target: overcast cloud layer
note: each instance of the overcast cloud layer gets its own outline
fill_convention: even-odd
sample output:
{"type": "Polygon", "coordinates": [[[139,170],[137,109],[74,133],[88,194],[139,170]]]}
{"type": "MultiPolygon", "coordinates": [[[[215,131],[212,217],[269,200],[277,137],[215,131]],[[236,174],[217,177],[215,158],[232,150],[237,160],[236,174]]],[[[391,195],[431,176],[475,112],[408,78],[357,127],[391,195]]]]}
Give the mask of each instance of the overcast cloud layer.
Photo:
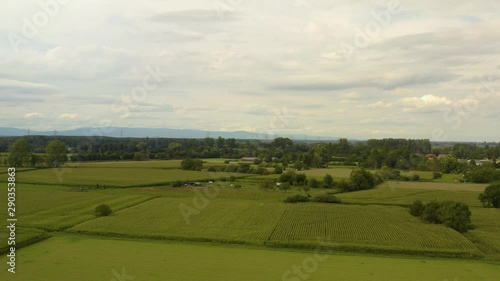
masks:
{"type": "Polygon", "coordinates": [[[148,1],[114,0],[103,1],[5,0],[0,11],[0,126],[46,130],[112,126],[185,128],[207,130],[245,131],[281,134],[302,134],[363,139],[389,137],[425,138],[437,140],[499,141],[500,107],[500,2],[493,0],[463,1],[404,1],[369,1],[283,0],[220,0],[148,1]]]}

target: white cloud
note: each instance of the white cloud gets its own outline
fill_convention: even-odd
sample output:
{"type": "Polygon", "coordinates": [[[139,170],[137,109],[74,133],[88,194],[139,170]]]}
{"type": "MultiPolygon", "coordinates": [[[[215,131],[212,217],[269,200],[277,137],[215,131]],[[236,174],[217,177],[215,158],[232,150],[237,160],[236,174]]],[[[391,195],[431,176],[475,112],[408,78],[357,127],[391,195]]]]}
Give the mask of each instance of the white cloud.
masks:
{"type": "Polygon", "coordinates": [[[75,119],[79,117],[79,115],[78,114],[70,113],[65,113],[58,116],[60,117],[58,118],[63,119],[75,119]]]}
{"type": "Polygon", "coordinates": [[[36,112],[30,112],[32,113],[28,113],[24,115],[24,118],[29,119],[34,119],[43,117],[43,114],[36,112]]]}

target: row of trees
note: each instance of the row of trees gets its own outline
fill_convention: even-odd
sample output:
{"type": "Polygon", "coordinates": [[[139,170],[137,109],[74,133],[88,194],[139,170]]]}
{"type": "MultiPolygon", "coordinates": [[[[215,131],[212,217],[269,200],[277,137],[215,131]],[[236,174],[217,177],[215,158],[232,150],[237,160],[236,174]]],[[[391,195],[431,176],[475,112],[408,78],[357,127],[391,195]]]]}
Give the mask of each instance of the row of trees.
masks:
{"type": "Polygon", "coordinates": [[[67,161],[68,157],[68,148],[66,144],[58,140],[54,140],[48,143],[45,149],[45,154],[41,155],[31,152],[31,145],[23,138],[19,139],[10,146],[8,158],[6,160],[7,163],[12,166],[18,167],[33,166],[31,167],[42,166],[56,167],[63,164],[67,161]]]}
{"type": "MultiPolygon", "coordinates": [[[[259,162],[274,166],[279,163],[281,168],[285,169],[291,167],[299,171],[311,168],[325,167],[329,165],[348,165],[379,169],[385,166],[392,169],[432,171],[446,173],[458,173],[467,174],[479,167],[473,162],[468,163],[456,157],[488,157],[493,161],[489,168],[497,168],[495,163],[498,155],[499,147],[486,145],[456,144],[443,147],[432,147],[428,140],[386,139],[361,142],[351,142],[346,139],[341,139],[335,142],[311,143],[291,140],[287,138],[277,138],[271,141],[241,140],[218,138],[193,139],[109,138],[90,139],[83,137],[61,137],[57,140],[62,152],[62,143],[70,147],[68,153],[70,161],[118,160],[177,159],[223,158],[236,159],[246,156],[254,156],[259,158],[259,162]],[[431,151],[438,154],[449,153],[449,157],[426,157],[431,151]]],[[[49,166],[65,161],[66,157],[54,158],[49,143],[57,141],[50,137],[31,136],[23,138],[0,138],[0,152],[8,143],[9,151],[13,154],[7,161],[12,165],[34,166],[41,165],[49,166]]],[[[490,171],[471,172],[467,177],[469,181],[480,182],[496,180],[498,176],[491,177],[482,175],[491,175],[490,171]]],[[[482,167],[488,167],[485,162],[482,167]]]]}
{"type": "Polygon", "coordinates": [[[443,224],[460,232],[465,232],[472,227],[471,222],[471,212],[467,204],[461,202],[449,201],[437,202],[439,201],[432,201],[424,205],[421,201],[417,200],[410,207],[410,214],[416,217],[420,217],[424,221],[436,224],[443,224]]]}

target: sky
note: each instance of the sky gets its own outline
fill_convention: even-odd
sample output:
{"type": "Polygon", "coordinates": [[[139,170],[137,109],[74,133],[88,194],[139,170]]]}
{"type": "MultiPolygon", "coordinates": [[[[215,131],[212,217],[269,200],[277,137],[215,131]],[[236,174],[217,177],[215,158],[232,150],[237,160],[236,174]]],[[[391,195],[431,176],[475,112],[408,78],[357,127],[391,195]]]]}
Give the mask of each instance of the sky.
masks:
{"type": "Polygon", "coordinates": [[[4,0],[0,7],[0,127],[12,127],[36,130],[63,130],[84,127],[137,127],[191,129],[214,131],[245,131],[269,134],[291,134],[358,139],[381,138],[425,138],[434,141],[500,141],[500,2],[493,0],[462,1],[398,0],[367,1],[285,0],[189,0],[177,1],[147,0],[140,1],[124,0],[4,0]]]}

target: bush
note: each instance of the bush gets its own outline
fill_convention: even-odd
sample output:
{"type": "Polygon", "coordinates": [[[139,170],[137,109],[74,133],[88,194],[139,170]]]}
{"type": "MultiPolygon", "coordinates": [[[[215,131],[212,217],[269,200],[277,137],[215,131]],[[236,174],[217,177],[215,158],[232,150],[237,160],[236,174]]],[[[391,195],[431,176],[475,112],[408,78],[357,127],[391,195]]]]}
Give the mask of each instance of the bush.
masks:
{"type": "Polygon", "coordinates": [[[442,178],[442,173],[435,171],[433,173],[433,179],[438,179],[442,178]]]}
{"type": "Polygon", "coordinates": [[[279,181],[283,183],[287,182],[288,183],[291,185],[296,181],[296,173],[293,171],[288,171],[283,173],[282,173],[279,178],[279,181]]]}
{"type": "Polygon", "coordinates": [[[420,181],[420,175],[418,174],[413,174],[410,179],[412,181],[420,181]]]}
{"type": "Polygon", "coordinates": [[[423,213],[424,209],[425,211],[425,206],[420,200],[416,200],[410,207],[410,214],[416,217],[421,217],[423,213]]]}
{"type": "Polygon", "coordinates": [[[320,185],[319,181],[317,179],[313,178],[312,178],[308,180],[308,186],[312,188],[318,188],[320,185]]]}
{"type": "Polygon", "coordinates": [[[337,188],[341,190],[346,192],[351,190],[352,189],[350,181],[346,179],[340,179],[337,183],[337,188]]]}
{"type": "Polygon", "coordinates": [[[193,159],[187,158],[189,159],[184,159],[181,163],[181,168],[184,170],[192,170],[201,171],[203,167],[203,163],[202,160],[198,159],[193,159]]]}
{"type": "Polygon", "coordinates": [[[341,203],[341,199],[334,196],[335,195],[329,194],[322,194],[315,196],[312,200],[313,202],[330,203],[341,203]]]}
{"type": "Polygon", "coordinates": [[[283,172],[283,167],[281,165],[277,165],[275,168],[274,173],[277,174],[282,174],[283,172]]]}
{"type": "Polygon", "coordinates": [[[441,223],[460,232],[465,232],[471,228],[471,213],[467,204],[459,202],[449,201],[439,202],[433,201],[424,206],[420,201],[415,201],[413,205],[409,208],[412,215],[417,215],[422,209],[422,205],[424,207],[421,218],[425,221],[432,223],[439,224],[441,223]]]}
{"type": "Polygon", "coordinates": [[[327,174],[324,176],[323,183],[324,187],[327,188],[333,188],[334,186],[334,181],[333,177],[329,174],[327,174]]]}
{"type": "Polygon", "coordinates": [[[425,221],[436,224],[442,223],[441,219],[440,218],[440,210],[442,206],[442,204],[438,202],[434,201],[432,201],[425,206],[425,208],[422,213],[422,219],[425,221]]]}
{"type": "Polygon", "coordinates": [[[183,186],[183,182],[178,180],[179,181],[176,181],[170,185],[173,187],[181,187],[183,186]]]}
{"type": "Polygon", "coordinates": [[[96,217],[109,216],[112,212],[111,208],[106,204],[100,204],[102,205],[98,205],[95,209],[95,213],[96,217]]]}
{"type": "Polygon", "coordinates": [[[500,184],[492,184],[485,188],[484,193],[481,193],[478,198],[479,198],[484,207],[489,207],[500,208],[500,184]]]}
{"type": "Polygon", "coordinates": [[[305,202],[309,202],[309,198],[307,196],[298,194],[296,195],[287,197],[285,200],[282,201],[285,203],[294,203],[305,202]]]}
{"type": "Polygon", "coordinates": [[[469,182],[480,183],[488,183],[494,181],[496,177],[496,170],[493,168],[486,167],[488,168],[476,168],[470,171],[466,174],[466,178],[469,182]]]}

